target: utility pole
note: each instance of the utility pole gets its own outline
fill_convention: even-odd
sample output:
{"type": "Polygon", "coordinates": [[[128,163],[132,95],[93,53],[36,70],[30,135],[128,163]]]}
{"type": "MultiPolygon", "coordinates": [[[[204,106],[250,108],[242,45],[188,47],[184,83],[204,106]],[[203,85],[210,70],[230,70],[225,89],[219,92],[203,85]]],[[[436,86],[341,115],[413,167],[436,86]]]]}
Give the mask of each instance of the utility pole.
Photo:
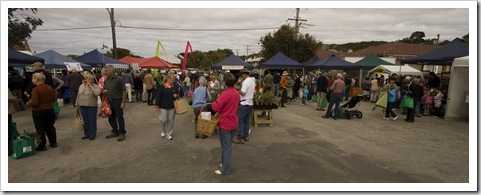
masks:
{"type": "Polygon", "coordinates": [[[115,27],[116,25],[114,17],[114,8],[106,8],[109,14],[110,18],[111,27],[112,31],[113,48],[113,55],[114,59],[117,59],[117,55],[116,36],[115,27]]]}
{"type": "Polygon", "coordinates": [[[437,45],[439,45],[440,39],[440,34],[437,34],[437,45]]]}
{"type": "Polygon", "coordinates": [[[247,60],[249,53],[248,55],[250,48],[249,50],[249,45],[246,45],[246,52],[247,50],[246,60],[247,60]]]}
{"type": "Polygon", "coordinates": [[[308,20],[304,19],[299,19],[299,16],[300,8],[296,8],[296,18],[288,18],[288,20],[295,20],[296,24],[295,25],[296,34],[299,33],[299,21],[304,21],[304,22],[308,20]]]}
{"type": "Polygon", "coordinates": [[[238,57],[239,53],[239,49],[236,49],[236,54],[238,57]]]}

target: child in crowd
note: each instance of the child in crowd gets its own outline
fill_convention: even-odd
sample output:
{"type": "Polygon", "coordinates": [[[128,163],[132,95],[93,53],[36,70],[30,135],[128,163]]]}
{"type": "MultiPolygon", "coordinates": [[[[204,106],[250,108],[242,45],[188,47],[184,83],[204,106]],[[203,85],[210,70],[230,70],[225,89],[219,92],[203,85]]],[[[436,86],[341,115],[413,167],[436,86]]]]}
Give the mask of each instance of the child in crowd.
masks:
{"type": "Polygon", "coordinates": [[[424,106],[424,116],[429,116],[429,115],[431,112],[433,102],[434,94],[435,92],[432,90],[428,92],[422,97],[422,102],[424,106]]]}
{"type": "Polygon", "coordinates": [[[302,105],[305,105],[306,102],[308,97],[309,91],[308,86],[309,85],[305,84],[303,89],[302,92],[302,105]]]}

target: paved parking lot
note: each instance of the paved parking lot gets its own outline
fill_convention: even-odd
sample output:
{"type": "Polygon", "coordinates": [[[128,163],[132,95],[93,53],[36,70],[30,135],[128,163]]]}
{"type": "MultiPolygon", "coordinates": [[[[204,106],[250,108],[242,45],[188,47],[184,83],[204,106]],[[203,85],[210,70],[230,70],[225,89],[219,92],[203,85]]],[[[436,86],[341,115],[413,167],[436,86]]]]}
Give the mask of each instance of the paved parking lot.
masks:
{"type": "MultiPolygon", "coordinates": [[[[361,119],[342,120],[324,119],[320,117],[325,112],[315,111],[315,103],[302,106],[299,100],[287,106],[273,111],[274,127],[263,125],[252,129],[250,141],[242,145],[233,145],[233,170],[231,175],[225,176],[214,175],[214,171],[219,165],[221,151],[218,136],[214,135],[204,140],[194,138],[193,124],[191,122],[192,112],[175,117],[174,140],[167,140],[160,137],[158,113],[144,103],[128,103],[125,109],[126,131],[126,141],[119,142],[115,139],[104,139],[111,129],[106,119],[98,118],[98,138],[93,141],[79,139],[84,135],[73,128],[75,109],[67,105],[61,109],[60,116],[56,123],[58,142],[58,148],[51,148],[34,156],[18,160],[8,158],[8,183],[115,183],[119,182],[134,183],[469,183],[469,125],[468,121],[445,120],[434,117],[416,118],[415,123],[406,123],[402,119],[406,115],[402,115],[395,121],[382,119],[381,109],[372,110],[373,103],[362,102],[359,109],[365,114],[361,119]]],[[[20,130],[35,131],[29,110],[13,114],[13,118],[20,130]]]]}

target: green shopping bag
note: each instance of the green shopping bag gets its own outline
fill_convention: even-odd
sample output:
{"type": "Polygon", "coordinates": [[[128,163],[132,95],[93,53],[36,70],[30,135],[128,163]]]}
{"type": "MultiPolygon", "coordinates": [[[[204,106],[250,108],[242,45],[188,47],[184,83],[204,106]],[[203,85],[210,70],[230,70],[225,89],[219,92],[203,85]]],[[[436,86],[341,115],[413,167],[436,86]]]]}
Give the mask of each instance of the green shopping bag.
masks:
{"type": "Polygon", "coordinates": [[[13,125],[13,130],[12,135],[13,133],[12,147],[12,151],[13,149],[11,156],[15,159],[19,159],[34,155],[35,155],[36,152],[35,147],[35,140],[26,134],[25,130],[21,135],[18,131],[15,122],[13,125]]]}
{"type": "Polygon", "coordinates": [[[317,102],[318,98],[317,95],[313,95],[312,98],[312,102],[317,102]]]}
{"type": "Polygon", "coordinates": [[[54,101],[53,103],[53,107],[54,111],[56,114],[60,112],[60,109],[57,101],[54,101]]]}
{"type": "Polygon", "coordinates": [[[328,103],[327,98],[323,98],[321,104],[321,108],[323,109],[327,107],[328,105],[328,103]]]}
{"type": "Polygon", "coordinates": [[[408,96],[404,96],[404,97],[401,102],[400,107],[403,108],[414,109],[414,105],[413,98],[408,96]]]}

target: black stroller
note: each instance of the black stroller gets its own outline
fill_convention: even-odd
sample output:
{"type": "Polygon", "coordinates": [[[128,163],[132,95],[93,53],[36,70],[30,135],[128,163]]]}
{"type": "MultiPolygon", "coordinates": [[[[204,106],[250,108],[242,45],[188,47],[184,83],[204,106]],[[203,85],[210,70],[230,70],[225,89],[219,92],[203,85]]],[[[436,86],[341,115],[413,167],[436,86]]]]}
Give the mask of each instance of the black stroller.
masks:
{"type": "MultiPolygon", "coordinates": [[[[355,116],[360,119],[361,117],[362,119],[363,113],[360,111],[359,111],[357,107],[359,103],[363,100],[363,95],[356,95],[358,96],[353,96],[348,102],[340,106],[340,114],[342,118],[350,119],[355,116]]],[[[332,115],[335,113],[333,112],[330,114],[332,115]]]]}

